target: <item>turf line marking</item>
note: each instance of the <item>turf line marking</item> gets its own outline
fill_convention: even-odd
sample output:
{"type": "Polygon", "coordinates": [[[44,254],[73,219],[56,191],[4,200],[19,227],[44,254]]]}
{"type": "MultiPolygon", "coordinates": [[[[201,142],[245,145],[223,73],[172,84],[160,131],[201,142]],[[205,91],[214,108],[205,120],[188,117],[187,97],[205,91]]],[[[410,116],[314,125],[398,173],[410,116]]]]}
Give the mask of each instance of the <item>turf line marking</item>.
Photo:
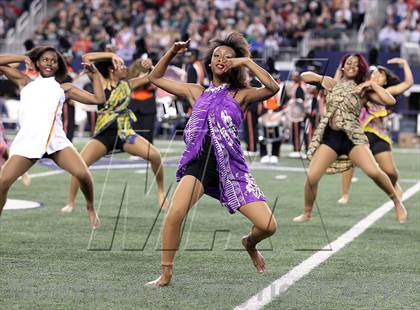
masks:
{"type": "MultiPolygon", "coordinates": [[[[364,232],[368,228],[384,216],[388,212],[393,209],[393,205],[392,201],[388,201],[360,221],[330,244],[325,246],[322,250],[317,252],[282,276],[248,300],[234,308],[235,310],[244,309],[260,309],[274,300],[283,294],[296,282],[302,278],[311,271],[347,245],[364,232]],[[330,245],[333,251],[325,251],[325,249],[330,249],[330,245]]],[[[403,193],[403,200],[406,200],[417,193],[420,189],[420,181],[403,193]]]]}
{"type": "Polygon", "coordinates": [[[32,178],[42,177],[54,175],[64,173],[64,170],[53,170],[55,171],[50,171],[38,173],[30,174],[29,176],[32,178]]]}

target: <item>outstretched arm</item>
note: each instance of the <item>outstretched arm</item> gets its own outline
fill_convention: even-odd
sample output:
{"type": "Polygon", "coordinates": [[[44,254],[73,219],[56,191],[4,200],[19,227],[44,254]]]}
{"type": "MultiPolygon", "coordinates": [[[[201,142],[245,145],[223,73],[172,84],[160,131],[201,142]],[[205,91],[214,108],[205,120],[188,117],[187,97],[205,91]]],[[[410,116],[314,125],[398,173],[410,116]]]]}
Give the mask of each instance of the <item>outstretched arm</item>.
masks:
{"type": "Polygon", "coordinates": [[[85,104],[103,104],[106,100],[103,88],[102,81],[100,74],[96,68],[93,64],[85,64],[85,71],[88,75],[91,80],[93,85],[93,89],[94,93],[92,94],[84,90],[80,89],[73,84],[69,83],[62,84],[63,90],[64,88],[66,94],[66,98],[72,99],[81,102],[85,104]]]}
{"type": "Polygon", "coordinates": [[[149,75],[149,80],[158,87],[164,90],[177,96],[187,98],[190,104],[193,105],[196,100],[201,94],[203,90],[202,86],[192,83],[186,83],[170,80],[163,77],[170,62],[177,53],[186,51],[189,43],[189,40],[184,42],[175,42],[173,46],[169,49],[159,61],[149,75]]]}
{"type": "Polygon", "coordinates": [[[330,92],[337,82],[336,80],[330,77],[326,76],[322,76],[313,72],[307,71],[308,72],[304,72],[300,75],[302,80],[307,83],[311,84],[316,83],[314,84],[319,84],[324,88],[330,92]]]}
{"type": "Polygon", "coordinates": [[[261,82],[263,86],[259,88],[251,87],[252,88],[241,89],[238,93],[237,98],[240,104],[246,106],[252,102],[261,101],[265,100],[271,97],[278,92],[280,88],[278,84],[270,74],[265,70],[254,62],[251,58],[247,57],[240,58],[231,58],[226,62],[225,73],[232,68],[243,66],[247,67],[261,82]]]}
{"type": "Polygon", "coordinates": [[[13,55],[7,54],[9,55],[0,55],[0,70],[2,74],[6,75],[7,78],[16,84],[19,88],[23,87],[31,81],[29,77],[20,71],[13,67],[8,66],[12,64],[26,62],[30,62],[29,58],[24,55],[13,55]]]}
{"type": "Polygon", "coordinates": [[[412,72],[406,60],[402,58],[394,58],[389,60],[387,63],[390,64],[398,64],[403,66],[404,76],[404,81],[396,85],[391,86],[386,88],[390,94],[396,96],[401,94],[410,88],[414,83],[412,72]]]}

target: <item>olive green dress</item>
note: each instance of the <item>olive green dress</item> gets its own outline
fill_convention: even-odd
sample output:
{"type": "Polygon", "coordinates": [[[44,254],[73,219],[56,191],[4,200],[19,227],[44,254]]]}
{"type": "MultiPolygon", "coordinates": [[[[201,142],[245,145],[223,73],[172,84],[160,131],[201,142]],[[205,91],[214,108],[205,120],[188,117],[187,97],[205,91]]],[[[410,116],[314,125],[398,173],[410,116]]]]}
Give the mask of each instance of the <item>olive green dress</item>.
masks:
{"type": "MultiPolygon", "coordinates": [[[[362,106],[360,97],[352,92],[354,87],[357,85],[353,80],[339,80],[326,97],[327,112],[321,120],[315,132],[308,150],[308,158],[311,159],[322,142],[324,132],[329,122],[333,122],[339,130],[344,131],[350,140],[356,145],[363,144],[367,144],[368,140],[359,121],[359,117],[362,106]]],[[[340,173],[349,169],[352,167],[352,163],[347,155],[340,155],[337,159],[327,170],[328,174],[340,173]]]]}

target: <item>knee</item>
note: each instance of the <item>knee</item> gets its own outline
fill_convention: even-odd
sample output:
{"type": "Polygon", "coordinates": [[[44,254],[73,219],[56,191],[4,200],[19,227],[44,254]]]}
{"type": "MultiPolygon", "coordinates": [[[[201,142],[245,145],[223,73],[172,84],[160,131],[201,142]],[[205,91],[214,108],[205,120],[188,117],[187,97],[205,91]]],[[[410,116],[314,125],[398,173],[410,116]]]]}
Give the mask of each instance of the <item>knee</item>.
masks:
{"type": "Polygon", "coordinates": [[[92,177],[90,171],[86,168],[87,169],[82,169],[82,168],[73,172],[73,176],[80,182],[86,182],[92,180],[92,177]]]}
{"type": "Polygon", "coordinates": [[[312,187],[317,186],[318,182],[319,182],[319,178],[318,178],[314,175],[310,173],[309,172],[305,181],[305,187],[312,187]]]}
{"type": "Polygon", "coordinates": [[[393,169],[389,171],[385,171],[385,172],[388,176],[393,184],[394,184],[398,181],[399,175],[399,171],[397,169],[393,169]]]}
{"type": "Polygon", "coordinates": [[[161,155],[159,151],[160,150],[158,150],[154,148],[150,151],[149,158],[149,160],[154,163],[159,164],[161,163],[161,155]]]}
{"type": "Polygon", "coordinates": [[[175,208],[172,207],[174,206],[171,206],[165,218],[165,224],[172,225],[180,225],[185,217],[186,216],[185,212],[182,211],[175,208]]]}
{"type": "Polygon", "coordinates": [[[269,223],[265,226],[261,228],[266,234],[270,236],[274,234],[277,230],[277,222],[273,215],[268,222],[269,223]]]}

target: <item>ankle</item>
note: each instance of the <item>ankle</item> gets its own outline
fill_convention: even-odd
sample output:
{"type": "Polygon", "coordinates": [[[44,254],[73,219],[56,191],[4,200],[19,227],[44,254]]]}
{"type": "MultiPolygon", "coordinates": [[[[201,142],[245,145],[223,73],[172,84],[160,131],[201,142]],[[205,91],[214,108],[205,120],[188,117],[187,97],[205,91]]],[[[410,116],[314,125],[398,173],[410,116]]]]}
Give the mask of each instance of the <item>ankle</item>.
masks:
{"type": "Polygon", "coordinates": [[[162,262],[162,274],[168,276],[172,276],[173,270],[173,263],[167,264],[163,264],[162,262]]]}
{"type": "Polygon", "coordinates": [[[304,211],[303,213],[305,216],[310,218],[312,213],[312,207],[304,207],[304,211]]]}

